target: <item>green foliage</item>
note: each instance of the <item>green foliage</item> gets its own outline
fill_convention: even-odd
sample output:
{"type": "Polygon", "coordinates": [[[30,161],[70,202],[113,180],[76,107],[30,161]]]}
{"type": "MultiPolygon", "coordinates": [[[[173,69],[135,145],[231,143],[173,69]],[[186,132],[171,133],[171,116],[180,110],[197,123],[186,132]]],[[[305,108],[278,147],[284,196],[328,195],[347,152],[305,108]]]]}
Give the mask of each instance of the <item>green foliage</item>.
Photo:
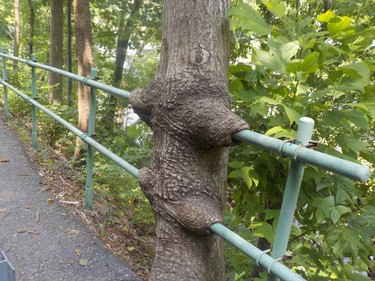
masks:
{"type": "MultiPolygon", "coordinates": [[[[321,144],[317,150],[355,161],[367,160],[368,165],[374,165],[374,129],[374,98],[372,93],[374,88],[373,34],[374,28],[365,13],[362,17],[341,14],[339,10],[322,11],[319,1],[308,1],[296,9],[293,1],[274,1],[248,4],[241,0],[228,12],[233,22],[232,28],[236,38],[232,64],[230,68],[230,90],[236,112],[249,123],[251,129],[278,138],[295,139],[298,121],[301,116],[309,116],[316,121],[314,136],[321,144]]],[[[290,240],[290,249],[295,256],[288,264],[309,280],[359,280],[354,272],[364,272],[371,263],[367,257],[371,253],[374,224],[371,215],[366,209],[374,204],[374,188],[372,182],[364,184],[354,183],[340,176],[328,174],[313,167],[307,167],[297,208],[295,222],[290,240]]],[[[229,177],[230,195],[233,205],[232,212],[235,221],[246,227],[253,237],[264,237],[272,244],[278,218],[275,210],[279,210],[290,162],[279,156],[257,148],[241,145],[231,150],[229,177]]],[[[242,267],[236,268],[229,258],[229,267],[236,271],[239,276],[232,280],[250,280],[248,274],[242,275],[242,267]]]]}
{"type": "MultiPolygon", "coordinates": [[[[228,14],[231,19],[233,35],[230,72],[230,91],[234,109],[255,131],[281,139],[295,139],[298,121],[301,116],[311,116],[316,122],[314,136],[321,144],[318,149],[323,152],[351,160],[364,161],[373,167],[375,162],[374,145],[375,90],[374,79],[374,59],[375,5],[373,0],[353,1],[335,0],[331,9],[324,11],[322,1],[240,0],[235,2],[228,14]]],[[[358,274],[373,266],[367,258],[371,250],[375,226],[375,179],[365,184],[354,183],[342,177],[323,172],[314,167],[306,167],[305,174],[289,245],[293,258],[287,263],[291,268],[309,280],[370,280],[358,274]]],[[[231,149],[228,178],[230,210],[226,214],[226,224],[255,245],[261,239],[273,242],[283,193],[290,162],[282,157],[257,148],[242,144],[231,149]]],[[[130,40],[130,48],[139,50],[135,55],[128,53],[122,88],[130,90],[146,85],[152,77],[157,65],[157,51],[144,52],[145,46],[149,44],[157,50],[161,36],[161,1],[144,1],[135,19],[134,33],[130,40]]],[[[108,200],[110,205],[136,211],[132,213],[133,222],[152,224],[152,212],[137,183],[116,165],[96,153],[95,157],[94,184],[97,193],[108,200]]],[[[122,120],[123,114],[117,113],[119,121],[113,132],[106,131],[103,126],[108,105],[108,95],[98,91],[98,103],[96,139],[138,168],[150,164],[152,143],[151,132],[139,121],[130,126],[124,126],[122,120]]],[[[130,14],[132,1],[98,1],[91,2],[95,64],[101,78],[106,84],[112,84],[117,34],[121,13],[130,14]]],[[[42,113],[38,113],[40,136],[69,158],[73,150],[75,137],[42,113]]],[[[34,49],[39,62],[48,63],[49,51],[49,16],[48,0],[32,0],[38,14],[35,24],[34,49]]],[[[229,245],[225,250],[227,259],[228,280],[265,280],[265,273],[258,279],[250,276],[252,261],[229,245]]],[[[14,18],[11,1],[2,1],[0,7],[0,41],[11,53],[14,27],[14,18]]],[[[21,5],[21,57],[29,58],[30,28],[30,7],[25,0],[21,5]]],[[[11,83],[26,93],[30,91],[30,68],[20,64],[18,71],[8,73],[11,83]]],[[[25,124],[30,124],[30,107],[21,99],[9,93],[11,112],[25,124]]],[[[38,101],[47,105],[48,90],[46,71],[38,71],[38,101]]],[[[69,108],[64,106],[49,106],[66,119],[76,123],[76,107],[69,108]]],[[[128,108],[127,102],[119,102],[125,112],[128,108]]],[[[8,69],[13,68],[8,60],[8,69]]]]}

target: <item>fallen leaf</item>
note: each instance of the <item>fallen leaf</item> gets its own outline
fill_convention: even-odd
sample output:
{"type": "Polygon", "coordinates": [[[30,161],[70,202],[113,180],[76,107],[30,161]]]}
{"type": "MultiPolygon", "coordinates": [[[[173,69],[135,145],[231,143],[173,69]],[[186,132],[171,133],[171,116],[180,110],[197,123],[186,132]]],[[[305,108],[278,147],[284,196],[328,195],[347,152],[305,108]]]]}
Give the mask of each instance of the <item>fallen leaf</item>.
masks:
{"type": "Polygon", "coordinates": [[[6,158],[0,158],[0,162],[10,162],[10,160],[6,158]]]}
{"type": "Polygon", "coordinates": [[[132,252],[135,250],[135,247],[126,247],[127,251],[131,253],[132,252]]]}
{"type": "Polygon", "coordinates": [[[36,217],[35,222],[38,223],[40,222],[40,213],[38,210],[36,213],[36,217]]]}
{"type": "Polygon", "coordinates": [[[48,198],[47,201],[48,204],[52,203],[56,200],[53,198],[48,198]]]}
{"type": "Polygon", "coordinates": [[[8,209],[4,208],[0,208],[0,213],[4,213],[8,211],[8,209]]]}
{"type": "Polygon", "coordinates": [[[22,229],[16,232],[19,234],[25,233],[30,234],[38,234],[36,230],[34,229],[22,229]]]}
{"type": "Polygon", "coordinates": [[[80,258],[79,263],[81,266],[86,266],[90,264],[89,260],[87,259],[81,259],[80,258]]]}
{"type": "Polygon", "coordinates": [[[75,252],[75,253],[76,256],[80,256],[81,254],[81,250],[80,249],[76,249],[75,252]]]}
{"type": "Polygon", "coordinates": [[[80,231],[75,229],[68,229],[66,232],[66,233],[71,235],[75,235],[79,234],[80,231]]]}

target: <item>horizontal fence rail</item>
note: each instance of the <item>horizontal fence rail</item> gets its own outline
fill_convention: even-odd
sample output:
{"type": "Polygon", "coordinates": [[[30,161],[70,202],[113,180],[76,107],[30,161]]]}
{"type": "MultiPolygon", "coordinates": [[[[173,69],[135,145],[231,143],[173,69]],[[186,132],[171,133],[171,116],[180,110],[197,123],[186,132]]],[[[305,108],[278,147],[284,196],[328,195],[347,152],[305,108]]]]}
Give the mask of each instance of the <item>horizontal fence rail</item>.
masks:
{"type": "MultiPolygon", "coordinates": [[[[247,142],[283,155],[297,160],[306,164],[310,164],[318,167],[347,177],[351,179],[363,182],[367,181],[371,173],[370,169],[366,166],[362,165],[316,151],[288,142],[283,141],[279,139],[274,138],[249,130],[244,130],[234,133],[232,137],[243,142],[247,142]]],[[[31,60],[27,60],[2,53],[1,52],[0,56],[6,58],[27,64],[27,65],[53,72],[82,83],[85,85],[93,87],[114,95],[128,99],[130,97],[131,93],[127,91],[113,87],[86,77],[84,77],[56,68],[38,63],[31,60]]]]}
{"type": "Polygon", "coordinates": [[[313,150],[307,148],[289,141],[285,141],[267,136],[250,130],[244,130],[239,132],[234,133],[232,137],[238,140],[259,146],[272,151],[306,164],[310,164],[323,169],[329,171],[345,176],[356,181],[365,182],[369,179],[371,172],[368,167],[354,162],[349,161],[323,153],[313,150]]]}
{"type": "MultiPolygon", "coordinates": [[[[38,68],[53,72],[91,87],[93,89],[99,89],[111,94],[124,98],[130,98],[130,92],[129,92],[95,81],[95,74],[90,78],[79,76],[75,74],[35,62],[35,56],[31,60],[27,60],[8,55],[3,50],[0,54],[3,61],[3,79],[0,78],[0,82],[4,87],[4,113],[8,109],[6,93],[8,88],[13,91],[26,101],[32,104],[34,114],[34,108],[37,108],[45,113],[61,124],[87,144],[90,149],[93,148],[100,152],[136,178],[138,178],[138,169],[123,159],[112,152],[92,138],[93,128],[87,133],[83,132],[47,108],[36,101],[35,68],[38,68]],[[8,83],[5,62],[5,58],[29,65],[32,69],[32,98],[26,95],[16,88],[8,83]]],[[[302,163],[311,164],[329,171],[343,175],[352,179],[364,182],[370,177],[370,169],[366,166],[355,163],[309,149],[303,145],[291,143],[290,141],[284,141],[270,137],[248,130],[244,130],[231,135],[235,139],[261,147],[291,158],[293,163],[302,163]]],[[[281,263],[279,257],[272,257],[268,254],[269,250],[262,251],[230,230],[220,223],[216,223],[210,226],[210,230],[215,233],[240,250],[253,260],[259,265],[266,269],[272,278],[279,278],[286,281],[300,281],[305,280],[281,263]]],[[[92,176],[92,172],[87,172],[87,176],[92,176]]],[[[94,106],[93,100],[89,106],[94,106]]],[[[95,97],[94,91],[91,97],[95,97]]],[[[90,107],[90,111],[95,110],[90,107]]],[[[289,212],[293,212],[293,208],[289,212]]],[[[92,122],[91,127],[94,126],[92,122]]]]}
{"type": "Polygon", "coordinates": [[[23,63],[32,67],[43,69],[63,76],[70,79],[83,83],[85,85],[93,87],[115,95],[124,98],[130,98],[130,92],[111,86],[105,84],[89,78],[80,76],[76,74],[46,65],[38,63],[32,60],[28,60],[1,53],[0,56],[6,58],[23,63]]]}
{"type": "Polygon", "coordinates": [[[65,127],[70,131],[76,135],[89,145],[90,145],[121,167],[129,173],[135,177],[138,177],[138,169],[123,159],[112,152],[102,145],[96,141],[86,133],[83,132],[58,115],[53,112],[33,99],[29,97],[8,83],[0,79],[0,83],[6,86],[17,94],[26,101],[32,104],[61,124],[65,127]]]}

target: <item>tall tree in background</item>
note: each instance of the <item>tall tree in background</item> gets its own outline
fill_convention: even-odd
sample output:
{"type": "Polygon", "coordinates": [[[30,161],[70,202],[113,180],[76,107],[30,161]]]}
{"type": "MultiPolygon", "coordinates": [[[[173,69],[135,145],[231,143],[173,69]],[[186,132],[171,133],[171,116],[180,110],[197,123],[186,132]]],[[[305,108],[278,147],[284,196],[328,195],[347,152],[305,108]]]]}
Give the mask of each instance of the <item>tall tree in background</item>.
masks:
{"type": "MultiPolygon", "coordinates": [[[[62,68],[63,58],[63,8],[64,0],[51,0],[51,8],[50,41],[50,66],[61,69],[62,68]]],[[[62,77],[58,74],[51,72],[49,74],[49,83],[50,87],[49,102],[51,104],[56,103],[60,103],[62,99],[62,77]]]]}
{"type": "MultiPolygon", "coordinates": [[[[134,0],[133,4],[130,11],[130,14],[127,20],[125,20],[125,13],[120,14],[120,20],[117,39],[115,69],[113,81],[113,85],[116,87],[120,87],[121,85],[124,68],[124,64],[126,57],[129,45],[129,41],[134,29],[134,21],[137,14],[142,4],[142,0],[134,0]]],[[[107,113],[105,117],[106,121],[105,123],[107,131],[112,132],[115,120],[116,109],[117,105],[117,100],[114,95],[110,95],[107,108],[107,113]]],[[[127,1],[122,1],[122,11],[126,10],[127,1]]]]}
{"type": "MultiPolygon", "coordinates": [[[[20,26],[21,22],[20,5],[20,0],[14,0],[14,17],[15,21],[14,22],[15,26],[14,31],[13,53],[14,56],[19,56],[20,42],[20,26]]],[[[17,61],[13,61],[13,65],[15,69],[16,68],[18,64],[17,61]]]]}
{"type": "MultiPolygon", "coordinates": [[[[88,77],[90,76],[91,69],[93,66],[93,52],[92,35],[90,17],[89,0],[74,0],[73,2],[75,30],[76,53],[78,66],[78,75],[88,77]]],[[[87,132],[88,128],[89,107],[90,91],[89,87],[85,86],[81,82],[78,86],[78,128],[84,132],[87,132]]],[[[74,158],[78,159],[80,155],[82,144],[81,140],[78,137],[75,151],[74,158]]]]}
{"type": "Polygon", "coordinates": [[[156,218],[156,233],[155,256],[148,280],[169,281],[176,280],[225,281],[222,239],[208,230],[211,223],[223,221],[227,171],[228,151],[226,147],[232,144],[231,134],[247,127],[246,123],[231,112],[228,95],[229,23],[225,15],[229,6],[229,0],[202,1],[164,0],[163,7],[163,36],[161,56],[158,70],[153,82],[143,90],[132,92],[131,103],[138,114],[153,130],[154,142],[153,162],[150,168],[142,168],[139,173],[139,178],[142,189],[152,205],[156,218]]]}
{"type": "Polygon", "coordinates": [[[28,4],[30,11],[30,20],[29,18],[30,30],[29,47],[29,51],[30,57],[32,53],[33,55],[34,49],[33,51],[34,46],[34,42],[35,26],[35,4],[33,0],[28,0],[28,4]]]}
{"type": "MultiPolygon", "coordinates": [[[[67,18],[67,41],[66,45],[67,53],[67,70],[72,73],[72,23],[71,14],[72,4],[72,0],[67,0],[67,9],[66,11],[67,15],[66,20],[67,18]]],[[[68,106],[72,106],[72,80],[68,79],[67,97],[68,101],[68,106]]]]}

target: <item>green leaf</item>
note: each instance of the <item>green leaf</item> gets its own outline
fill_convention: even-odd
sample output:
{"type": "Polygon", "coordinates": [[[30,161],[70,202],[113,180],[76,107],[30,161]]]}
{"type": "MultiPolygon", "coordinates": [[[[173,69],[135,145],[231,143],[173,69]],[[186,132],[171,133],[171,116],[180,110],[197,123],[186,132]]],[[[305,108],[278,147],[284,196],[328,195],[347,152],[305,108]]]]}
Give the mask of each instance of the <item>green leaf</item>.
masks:
{"type": "Polygon", "coordinates": [[[269,52],[262,50],[254,49],[253,56],[254,61],[259,64],[269,69],[277,71],[282,74],[287,72],[287,67],[292,57],[296,55],[300,47],[297,42],[293,41],[285,43],[272,39],[268,40],[268,44],[270,48],[269,52]]]}
{"type": "Polygon", "coordinates": [[[348,274],[347,272],[349,278],[351,278],[348,280],[363,281],[369,281],[374,280],[369,277],[363,275],[359,273],[348,272],[348,274]]]}
{"type": "Polygon", "coordinates": [[[317,52],[312,52],[303,59],[301,66],[301,71],[306,74],[315,72],[319,67],[318,62],[319,57],[319,53],[317,52]]]}
{"type": "Polygon", "coordinates": [[[373,164],[375,164],[375,155],[373,151],[374,150],[366,149],[362,149],[360,152],[360,156],[364,158],[366,160],[373,164]]]}
{"type": "Polygon", "coordinates": [[[275,133],[279,133],[282,132],[280,133],[288,132],[288,131],[280,126],[276,126],[268,130],[265,134],[265,135],[270,136],[277,134],[275,133]]]}
{"type": "Polygon", "coordinates": [[[243,29],[256,33],[260,35],[268,35],[271,31],[268,25],[260,14],[249,5],[241,2],[237,6],[233,6],[228,12],[227,15],[232,17],[233,20],[237,21],[237,25],[243,29]]]}
{"type": "Polygon", "coordinates": [[[334,197],[332,196],[327,196],[329,197],[320,198],[316,198],[312,200],[312,206],[316,207],[316,213],[315,211],[316,220],[319,222],[324,220],[328,218],[330,218],[330,210],[331,208],[334,204],[334,197]]]}
{"type": "Polygon", "coordinates": [[[341,127],[350,132],[352,131],[352,129],[349,123],[345,121],[345,117],[343,117],[341,112],[335,111],[326,111],[323,116],[323,121],[324,125],[325,125],[337,128],[341,126],[341,127]]]}
{"type": "Polygon", "coordinates": [[[138,127],[137,124],[134,124],[128,127],[127,128],[127,133],[130,138],[135,138],[133,139],[140,137],[142,135],[142,131],[143,131],[142,127],[138,127]]]}
{"type": "Polygon", "coordinates": [[[342,205],[338,205],[331,208],[330,212],[331,214],[331,218],[334,224],[338,223],[337,222],[341,217],[344,214],[351,212],[351,209],[347,207],[342,205]]]}
{"type": "Polygon", "coordinates": [[[328,22],[336,16],[334,12],[330,10],[326,10],[328,11],[324,13],[317,16],[317,20],[321,22],[328,22]]]}
{"type": "Polygon", "coordinates": [[[249,167],[242,167],[241,170],[241,175],[248,188],[251,189],[253,183],[251,177],[249,175],[249,171],[253,168],[249,167]]]}
{"type": "Polygon", "coordinates": [[[228,164],[229,167],[235,168],[239,168],[243,167],[245,163],[241,161],[230,161],[228,164]]]}
{"type": "Polygon", "coordinates": [[[345,256],[354,258],[358,258],[358,254],[360,250],[365,248],[360,232],[352,228],[344,226],[334,229],[331,236],[327,237],[333,244],[332,250],[336,256],[345,256]]]}
{"type": "Polygon", "coordinates": [[[367,112],[370,112],[369,109],[368,105],[370,104],[364,103],[346,103],[343,105],[346,105],[350,107],[357,108],[361,109],[367,112]]]}
{"type": "Polygon", "coordinates": [[[253,59],[254,61],[259,64],[269,69],[278,71],[278,72],[282,73],[282,63],[279,57],[275,56],[276,55],[269,53],[271,52],[255,49],[254,48],[253,59]]]}
{"type": "Polygon", "coordinates": [[[239,63],[235,65],[230,66],[229,69],[230,73],[239,78],[245,78],[246,74],[252,71],[252,67],[251,66],[241,62],[239,63]]]}
{"type": "Polygon", "coordinates": [[[243,85],[240,79],[235,79],[230,82],[229,91],[233,93],[234,92],[238,92],[244,89],[243,85]]]}
{"type": "Polygon", "coordinates": [[[363,149],[369,146],[369,144],[353,137],[345,135],[341,135],[336,138],[337,143],[344,149],[342,150],[350,150],[354,152],[354,153],[358,153],[363,149]]]}
{"type": "Polygon", "coordinates": [[[259,223],[254,223],[250,225],[250,228],[255,230],[254,232],[254,236],[258,237],[262,237],[268,240],[271,244],[273,243],[275,234],[272,225],[266,222],[257,222],[259,223]]]}
{"type": "Polygon", "coordinates": [[[333,185],[333,182],[331,178],[323,178],[319,183],[317,186],[316,191],[319,191],[327,187],[329,187],[333,185]]]}
{"type": "Polygon", "coordinates": [[[251,189],[253,185],[256,186],[258,186],[259,182],[259,177],[255,170],[254,171],[253,167],[242,167],[241,170],[241,176],[249,189],[251,189]]]}
{"type": "Polygon", "coordinates": [[[343,110],[342,113],[346,118],[356,126],[365,130],[370,130],[368,122],[367,114],[361,110],[357,110],[355,109],[353,110],[343,110]]]}
{"type": "Polygon", "coordinates": [[[351,27],[352,21],[353,21],[350,17],[344,16],[342,17],[335,17],[334,20],[331,19],[327,26],[328,32],[329,32],[331,36],[335,37],[336,36],[341,32],[346,30],[351,27]]]}
{"type": "Polygon", "coordinates": [[[263,4],[266,5],[267,9],[277,17],[282,18],[286,13],[286,7],[284,1],[276,0],[262,0],[263,4]]]}
{"type": "Polygon", "coordinates": [[[341,70],[348,76],[352,78],[363,78],[367,81],[369,81],[371,72],[369,66],[364,62],[357,62],[352,64],[341,66],[338,68],[341,70]]]}
{"type": "Polygon", "coordinates": [[[292,125],[294,123],[298,123],[298,122],[301,117],[301,115],[295,110],[283,104],[283,105],[285,112],[286,113],[289,120],[289,124],[292,125]]]}

